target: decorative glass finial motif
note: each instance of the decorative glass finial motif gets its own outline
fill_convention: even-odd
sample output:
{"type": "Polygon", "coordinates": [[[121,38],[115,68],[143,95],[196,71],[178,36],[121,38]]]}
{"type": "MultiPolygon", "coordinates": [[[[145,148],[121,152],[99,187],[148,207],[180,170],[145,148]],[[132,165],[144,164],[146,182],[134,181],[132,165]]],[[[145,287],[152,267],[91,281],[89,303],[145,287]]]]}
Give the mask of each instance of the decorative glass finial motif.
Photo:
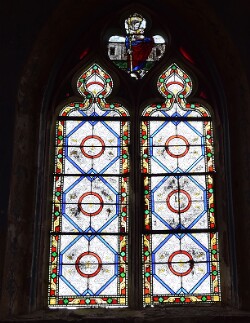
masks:
{"type": "Polygon", "coordinates": [[[192,88],[192,84],[191,80],[187,74],[175,64],[172,64],[171,67],[161,74],[158,80],[157,85],[158,91],[165,97],[169,99],[172,98],[171,102],[172,102],[175,97],[177,100],[185,98],[191,93],[192,88]]]}
{"type": "Polygon", "coordinates": [[[144,17],[136,12],[125,20],[126,37],[117,35],[110,37],[108,47],[108,54],[113,63],[123,70],[128,72],[133,77],[136,79],[141,79],[163,55],[165,51],[165,41],[163,37],[159,35],[152,36],[145,36],[144,34],[146,27],[146,21],[144,17]]]}
{"type": "Polygon", "coordinates": [[[216,226],[214,192],[214,180],[215,172],[214,161],[213,128],[211,117],[207,108],[198,103],[188,103],[186,99],[192,90],[192,82],[187,73],[175,64],[171,64],[160,76],[157,83],[158,90],[165,98],[165,102],[160,104],[151,104],[144,110],[141,123],[141,169],[144,179],[144,233],[142,247],[143,252],[144,300],[144,306],[166,304],[212,303],[221,301],[220,288],[218,235],[216,226]]]}
{"type": "Polygon", "coordinates": [[[96,64],[94,64],[86,71],[80,76],[78,80],[77,85],[78,92],[82,95],[86,97],[86,99],[94,98],[98,97],[98,98],[102,99],[106,97],[111,93],[113,84],[112,80],[109,74],[106,73],[101,67],[96,64]]]}
{"type": "Polygon", "coordinates": [[[51,239],[50,245],[49,280],[49,307],[102,307],[127,306],[127,253],[129,177],[129,117],[125,108],[119,103],[106,103],[106,97],[111,93],[113,84],[110,76],[98,64],[93,64],[89,69],[85,70],[77,80],[77,88],[82,97],[78,102],[72,102],[63,107],[59,115],[56,124],[54,186],[53,193],[51,239]]]}

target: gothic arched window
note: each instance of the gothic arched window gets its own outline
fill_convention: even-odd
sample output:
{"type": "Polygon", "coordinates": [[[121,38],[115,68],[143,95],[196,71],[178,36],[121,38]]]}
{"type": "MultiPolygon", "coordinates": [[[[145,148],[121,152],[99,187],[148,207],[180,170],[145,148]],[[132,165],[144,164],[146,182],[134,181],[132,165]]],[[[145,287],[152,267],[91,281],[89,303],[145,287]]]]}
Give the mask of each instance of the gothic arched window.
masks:
{"type": "Polygon", "coordinates": [[[214,188],[213,131],[211,116],[208,110],[200,104],[192,103],[187,103],[186,99],[192,90],[192,81],[185,71],[179,68],[176,64],[172,65],[160,75],[157,86],[159,91],[167,100],[162,104],[152,104],[144,110],[141,126],[142,171],[144,178],[144,243],[143,247],[144,259],[144,304],[149,305],[163,303],[188,303],[200,301],[207,302],[220,301],[219,285],[218,242],[216,231],[214,213],[214,188]]]}
{"type": "MultiPolygon", "coordinates": [[[[82,66],[75,82],[82,99],[63,106],[56,122],[55,161],[49,283],[49,307],[116,307],[128,306],[137,299],[138,305],[151,306],[160,304],[205,303],[220,302],[220,293],[218,247],[218,240],[214,214],[214,151],[212,118],[208,108],[199,103],[188,102],[187,98],[192,91],[192,80],[181,64],[171,63],[167,61],[158,76],[158,84],[151,84],[151,88],[157,87],[165,101],[161,103],[152,102],[140,113],[141,102],[134,108],[137,113],[132,113],[131,107],[112,102],[107,99],[113,88],[111,72],[99,63],[82,66]],[[130,121],[133,132],[135,136],[130,136],[130,121]]],[[[108,43],[108,55],[115,65],[129,73],[128,82],[140,82],[164,55],[166,45],[163,37],[159,35],[145,37],[144,32],[147,23],[141,15],[133,14],[125,21],[126,37],[111,36],[108,43]]]]}
{"type": "Polygon", "coordinates": [[[89,306],[106,304],[123,306],[127,304],[127,264],[126,260],[127,248],[127,218],[129,178],[128,168],[129,164],[128,145],[129,141],[129,115],[125,108],[116,103],[107,103],[106,98],[112,90],[112,79],[99,65],[94,64],[79,77],[77,83],[78,92],[83,96],[83,101],[71,103],[63,108],[57,120],[56,131],[56,148],[54,182],[53,215],[53,223],[51,235],[51,244],[49,305],[85,305],[89,306]]]}

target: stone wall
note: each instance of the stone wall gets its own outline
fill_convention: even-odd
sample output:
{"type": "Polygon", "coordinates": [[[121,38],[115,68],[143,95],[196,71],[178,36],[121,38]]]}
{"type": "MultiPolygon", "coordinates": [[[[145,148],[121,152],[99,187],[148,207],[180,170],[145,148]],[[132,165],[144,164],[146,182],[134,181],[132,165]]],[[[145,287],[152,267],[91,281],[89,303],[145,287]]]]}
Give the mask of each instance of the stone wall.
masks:
{"type": "Polygon", "coordinates": [[[83,41],[90,41],[99,34],[97,21],[102,22],[104,27],[107,21],[120,15],[124,7],[132,5],[130,1],[106,1],[105,5],[99,0],[73,2],[69,1],[46,0],[39,4],[33,1],[20,2],[16,0],[3,5],[4,15],[2,20],[5,46],[1,54],[3,63],[2,84],[3,93],[1,139],[1,166],[1,208],[0,225],[1,240],[0,251],[1,257],[0,280],[1,293],[0,306],[0,320],[39,321],[69,320],[86,322],[95,320],[125,322],[167,321],[173,322],[182,320],[196,322],[248,322],[250,318],[250,263],[249,259],[250,241],[248,237],[250,226],[250,185],[250,148],[249,76],[250,64],[248,57],[250,44],[246,34],[249,27],[248,17],[250,10],[247,1],[228,2],[226,7],[216,1],[200,1],[196,0],[182,1],[167,0],[163,1],[138,1],[134,3],[145,7],[149,13],[158,15],[161,25],[175,23],[175,17],[185,25],[194,45],[201,45],[211,63],[210,76],[221,86],[218,110],[222,120],[218,132],[226,152],[221,155],[221,163],[226,165],[223,172],[227,194],[227,200],[220,202],[221,211],[225,202],[228,210],[221,213],[220,222],[225,233],[221,240],[222,252],[225,275],[224,286],[224,302],[221,308],[186,308],[143,311],[120,311],[116,313],[109,310],[47,311],[47,270],[48,230],[49,226],[48,209],[48,174],[50,169],[47,145],[50,139],[50,131],[48,119],[53,120],[53,93],[57,92],[62,64],[71,66],[68,59],[73,48],[80,42],[79,37],[86,31],[83,41]]]}

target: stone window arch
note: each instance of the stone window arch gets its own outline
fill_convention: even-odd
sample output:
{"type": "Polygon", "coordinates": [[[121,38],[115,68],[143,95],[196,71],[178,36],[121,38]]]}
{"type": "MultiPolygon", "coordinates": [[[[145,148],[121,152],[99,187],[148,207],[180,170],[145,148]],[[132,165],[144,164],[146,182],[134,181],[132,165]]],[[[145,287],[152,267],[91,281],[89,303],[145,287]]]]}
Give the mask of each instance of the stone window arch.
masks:
{"type": "MultiPolygon", "coordinates": [[[[76,42],[79,50],[78,36],[85,34],[84,45],[91,38],[86,31],[93,22],[93,17],[104,24],[109,14],[107,9],[92,11],[91,17],[80,24],[83,10],[91,9],[87,4],[79,4],[74,8],[64,3],[45,27],[37,41],[22,75],[17,102],[15,139],[20,144],[13,148],[13,171],[8,218],[9,222],[3,270],[2,297],[3,309],[1,316],[9,312],[10,317],[47,309],[47,281],[48,265],[43,259],[47,259],[50,207],[46,207],[51,195],[47,194],[47,184],[50,172],[47,159],[50,134],[54,111],[51,111],[51,106],[57,106],[58,102],[53,102],[52,93],[57,93],[58,88],[56,80],[64,75],[62,65],[71,67],[68,57],[76,42]],[[16,177],[19,172],[21,179],[17,182],[16,177]],[[70,12],[72,19],[67,18],[70,12]],[[17,261],[22,266],[16,266],[17,261]],[[24,298],[29,301],[23,303],[24,298]]],[[[222,269],[224,276],[222,283],[223,304],[234,305],[238,308],[248,308],[249,303],[245,286],[248,284],[245,269],[245,257],[240,246],[247,246],[247,240],[238,231],[246,232],[239,218],[247,218],[243,210],[247,210],[247,205],[240,192],[230,187],[230,180],[235,184],[242,178],[241,185],[245,187],[244,159],[238,159],[238,153],[233,155],[227,147],[233,147],[236,153],[244,149],[237,144],[244,138],[244,131],[239,119],[244,113],[248,101],[242,89],[246,89],[245,75],[236,49],[221,26],[221,22],[213,16],[212,10],[207,4],[194,1],[180,5],[171,1],[168,3],[158,2],[157,14],[163,19],[170,8],[179,14],[185,20],[186,12],[189,12],[189,25],[195,37],[189,37],[189,44],[194,45],[199,38],[199,47],[207,50],[211,57],[203,53],[208,67],[205,74],[214,90],[211,100],[218,104],[211,104],[220,117],[216,119],[216,137],[221,143],[218,164],[226,163],[227,167],[222,173],[217,169],[218,176],[229,193],[229,198],[224,201],[222,192],[217,191],[219,209],[223,210],[220,226],[222,233],[222,269]],[[236,205],[235,212],[237,216],[233,216],[232,204],[236,205]],[[230,157],[235,172],[230,171],[230,157]],[[240,240],[234,239],[234,228],[237,236],[241,236],[240,240]],[[236,116],[235,111],[236,105],[241,113],[236,116]],[[218,44],[222,44],[223,50],[219,51],[218,44]],[[229,130],[227,122],[232,125],[229,130]],[[238,251],[236,256],[234,248],[238,251]]],[[[180,55],[176,63],[189,72],[193,70],[195,75],[201,80],[197,65],[190,66],[190,62],[185,61],[185,67],[180,64],[180,55]]],[[[112,10],[113,16],[119,16],[123,9],[119,3],[112,10]]],[[[180,30],[185,31],[185,25],[179,20],[180,30]]],[[[149,103],[145,94],[143,109],[149,103]]],[[[149,4],[150,13],[157,9],[149,4]]],[[[120,81],[124,86],[125,76],[121,76],[120,81]]],[[[104,60],[104,67],[109,66],[108,60],[104,60]]],[[[164,66],[160,65],[155,69],[159,71],[164,66]]],[[[146,92],[145,82],[141,89],[146,92]]],[[[168,20],[174,23],[173,15],[168,20]]],[[[125,94],[129,92],[123,87],[125,94]]],[[[153,97],[158,95],[155,90],[153,97]]],[[[202,64],[198,65],[204,71],[202,64]]],[[[178,313],[183,312],[180,307],[178,313]]],[[[208,317],[212,316],[209,310],[208,317]]],[[[48,187],[53,187],[50,182],[48,187]]],[[[35,321],[35,313],[32,317],[35,321]]]]}

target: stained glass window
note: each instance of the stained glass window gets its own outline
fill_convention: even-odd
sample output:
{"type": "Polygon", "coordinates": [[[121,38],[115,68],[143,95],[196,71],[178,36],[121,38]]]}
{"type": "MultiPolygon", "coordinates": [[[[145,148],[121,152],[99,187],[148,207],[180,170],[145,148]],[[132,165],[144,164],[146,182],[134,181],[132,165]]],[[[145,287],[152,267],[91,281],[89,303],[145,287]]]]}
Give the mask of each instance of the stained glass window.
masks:
{"type": "Polygon", "coordinates": [[[128,145],[129,141],[129,120],[128,113],[124,107],[117,103],[107,103],[106,98],[111,93],[113,85],[111,77],[99,65],[95,64],[82,73],[77,82],[77,89],[83,98],[77,102],[73,102],[63,107],[56,122],[55,161],[53,200],[53,209],[50,250],[49,295],[49,307],[77,306],[127,306],[127,253],[129,177],[128,175],[129,163],[128,145]]]}
{"type": "Polygon", "coordinates": [[[130,74],[130,76],[138,80],[142,78],[164,54],[165,50],[165,41],[163,37],[159,35],[149,36],[144,35],[147,24],[146,19],[141,14],[135,13],[126,18],[124,25],[126,32],[126,36],[115,35],[110,37],[108,47],[108,55],[115,65],[130,74]]]}
{"type": "Polygon", "coordinates": [[[218,243],[217,231],[214,214],[215,209],[214,200],[214,170],[213,129],[211,116],[207,108],[198,103],[187,103],[186,99],[192,90],[192,82],[187,73],[173,63],[158,79],[158,90],[166,100],[163,104],[152,104],[144,110],[141,123],[141,135],[142,173],[144,185],[144,223],[143,246],[143,269],[144,293],[143,300],[144,306],[151,305],[178,303],[183,304],[198,302],[208,303],[220,301],[220,293],[218,243]]]}
{"type": "MultiPolygon", "coordinates": [[[[98,64],[94,64],[81,73],[77,80],[77,89],[83,99],[63,105],[56,122],[55,159],[52,224],[50,239],[49,307],[119,307],[128,306],[128,288],[138,289],[138,285],[128,287],[128,252],[133,246],[128,246],[128,211],[132,200],[129,193],[129,162],[130,120],[128,111],[120,104],[105,101],[113,89],[113,80],[98,64]]],[[[157,83],[158,90],[165,99],[165,103],[148,105],[142,115],[140,123],[141,159],[141,171],[144,185],[143,192],[136,191],[144,195],[144,207],[135,216],[144,216],[142,247],[142,257],[143,303],[145,307],[163,304],[213,303],[221,301],[220,284],[218,234],[215,220],[214,181],[215,174],[212,119],[208,108],[198,103],[187,103],[187,98],[192,91],[191,77],[176,64],[172,64],[160,76],[157,83]]],[[[131,227],[130,234],[134,236],[140,234],[138,227],[131,227]]],[[[138,127],[138,120],[133,120],[133,126],[138,127]]],[[[133,138],[134,151],[137,144],[133,138]]]]}

